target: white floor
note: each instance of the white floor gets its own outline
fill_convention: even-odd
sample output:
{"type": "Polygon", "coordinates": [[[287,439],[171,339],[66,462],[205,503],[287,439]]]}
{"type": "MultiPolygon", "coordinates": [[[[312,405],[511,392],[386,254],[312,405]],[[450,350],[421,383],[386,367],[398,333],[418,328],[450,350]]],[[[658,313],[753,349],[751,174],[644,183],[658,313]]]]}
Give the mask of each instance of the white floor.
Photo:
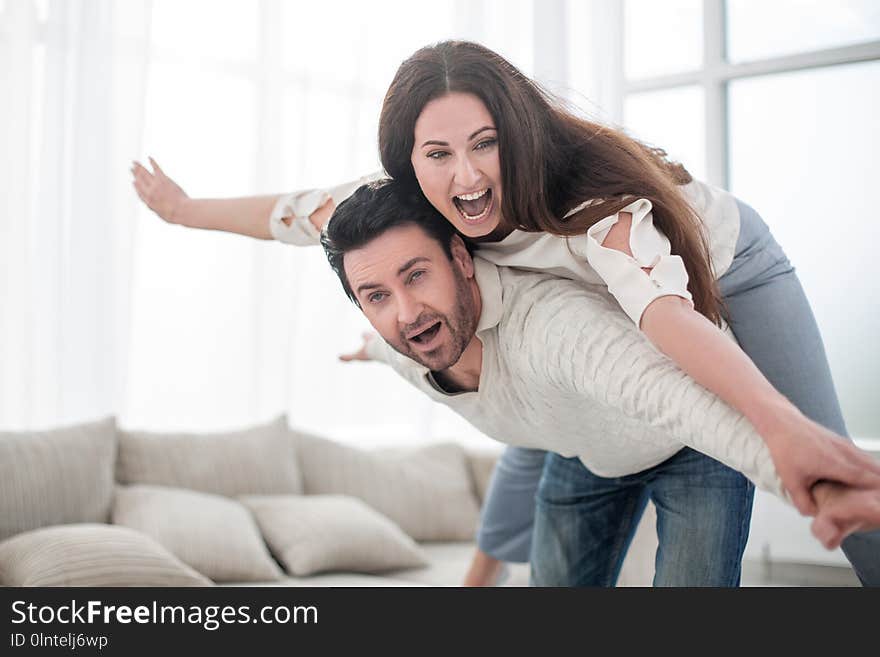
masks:
{"type": "Polygon", "coordinates": [[[754,587],[765,586],[781,586],[798,587],[803,586],[826,587],[861,587],[860,583],[852,569],[847,567],[744,560],[743,567],[742,585],[754,587]]]}

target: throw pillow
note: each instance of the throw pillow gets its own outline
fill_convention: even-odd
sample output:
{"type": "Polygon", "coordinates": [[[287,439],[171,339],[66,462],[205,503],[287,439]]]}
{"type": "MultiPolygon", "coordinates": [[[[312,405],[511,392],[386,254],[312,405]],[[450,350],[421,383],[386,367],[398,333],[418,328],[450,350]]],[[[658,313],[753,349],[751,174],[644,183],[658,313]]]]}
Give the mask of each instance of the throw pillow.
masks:
{"type": "Polygon", "coordinates": [[[112,504],[114,468],[117,442],[115,420],[109,418],[98,421],[43,431],[0,432],[0,540],[19,533],[46,526],[73,523],[107,522],[112,504]]]}
{"type": "Polygon", "coordinates": [[[473,539],[479,519],[479,508],[472,490],[471,476],[463,448],[455,443],[439,444],[420,447],[371,450],[367,451],[299,432],[295,434],[306,494],[336,494],[357,497],[391,520],[416,541],[456,541],[473,539]]]}
{"type": "Polygon", "coordinates": [[[0,543],[0,586],[90,586],[101,587],[140,586],[144,587],[161,586],[183,587],[212,585],[210,581],[181,562],[151,538],[131,529],[98,524],[74,524],[38,529],[20,534],[0,543]]]}
{"type": "Polygon", "coordinates": [[[218,433],[154,433],[138,431],[120,431],[120,441],[116,475],[118,482],[124,484],[148,484],[189,489],[231,497],[248,494],[299,494],[303,490],[294,446],[288,433],[286,416],[281,416],[271,423],[237,431],[218,433]]]}
{"type": "Polygon", "coordinates": [[[391,521],[372,509],[359,499],[343,496],[249,496],[240,499],[252,511],[269,546],[290,574],[301,576],[327,571],[342,571],[372,573],[428,565],[423,553],[413,540],[391,521]]]}
{"type": "Polygon", "coordinates": [[[219,496],[185,490],[143,485],[145,486],[118,487],[113,512],[113,522],[139,531],[151,537],[166,548],[179,559],[215,582],[255,582],[276,581],[282,577],[282,572],[269,553],[249,511],[238,502],[219,496]]]}

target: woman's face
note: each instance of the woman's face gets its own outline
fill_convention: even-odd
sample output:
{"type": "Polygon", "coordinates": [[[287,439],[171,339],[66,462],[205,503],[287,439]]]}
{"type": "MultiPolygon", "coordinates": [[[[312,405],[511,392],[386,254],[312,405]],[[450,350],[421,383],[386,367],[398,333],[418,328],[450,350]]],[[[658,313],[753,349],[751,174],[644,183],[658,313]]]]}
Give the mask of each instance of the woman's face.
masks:
{"type": "Polygon", "coordinates": [[[414,144],[411,160],[417,179],[424,194],[434,207],[464,235],[474,238],[486,236],[498,227],[502,220],[500,211],[502,195],[497,133],[493,119],[482,101],[473,94],[453,92],[427,103],[416,121],[414,132],[414,144]]]}

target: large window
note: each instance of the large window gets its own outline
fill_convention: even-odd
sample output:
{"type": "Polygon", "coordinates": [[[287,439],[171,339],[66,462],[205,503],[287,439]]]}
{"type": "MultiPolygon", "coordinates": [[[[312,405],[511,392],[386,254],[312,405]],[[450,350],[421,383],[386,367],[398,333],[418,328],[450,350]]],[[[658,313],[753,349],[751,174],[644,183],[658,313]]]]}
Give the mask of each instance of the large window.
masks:
{"type": "Polygon", "coordinates": [[[873,231],[868,219],[869,191],[880,170],[872,153],[880,127],[875,110],[880,94],[880,7],[870,1],[826,2],[779,0],[758,3],[735,0],[679,0],[669,3],[628,0],[624,14],[625,58],[623,65],[623,124],[636,136],[667,149],[698,177],[728,189],[758,209],[796,267],[816,312],[851,433],[866,444],[880,437],[880,416],[870,398],[872,390],[880,389],[880,349],[870,337],[880,332],[880,315],[875,308],[880,290],[875,278],[862,273],[870,270],[869,252],[873,231]]]}
{"type": "MultiPolygon", "coordinates": [[[[632,134],[666,149],[699,177],[726,188],[757,209],[797,269],[820,326],[848,428],[860,445],[880,451],[880,417],[875,400],[880,384],[880,351],[875,336],[880,334],[880,285],[873,273],[874,234],[871,189],[880,176],[880,166],[874,154],[880,135],[876,108],[880,99],[880,5],[870,0],[816,2],[812,0],[678,0],[658,3],[647,0],[627,0],[621,19],[625,54],[618,66],[623,99],[620,120],[632,134]]],[[[806,536],[805,527],[772,500],[758,500],[753,534],[772,529],[760,505],[779,511],[778,527],[797,525],[801,536],[806,536]]],[[[783,547],[786,557],[821,561],[826,558],[818,544],[809,540],[783,547]]]]}

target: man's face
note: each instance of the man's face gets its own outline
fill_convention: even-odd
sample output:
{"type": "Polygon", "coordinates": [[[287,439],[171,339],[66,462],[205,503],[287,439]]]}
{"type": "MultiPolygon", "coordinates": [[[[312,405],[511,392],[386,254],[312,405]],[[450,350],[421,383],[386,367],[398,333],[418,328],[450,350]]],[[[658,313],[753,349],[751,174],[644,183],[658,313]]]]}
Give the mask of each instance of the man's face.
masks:
{"type": "Polygon", "coordinates": [[[473,279],[473,264],[463,244],[456,237],[453,242],[453,260],[449,259],[440,244],[414,223],[390,229],[361,248],[347,252],[344,258],[344,267],[350,286],[370,323],[395,350],[433,371],[445,370],[456,363],[475,334],[479,311],[478,290],[473,279]]]}

